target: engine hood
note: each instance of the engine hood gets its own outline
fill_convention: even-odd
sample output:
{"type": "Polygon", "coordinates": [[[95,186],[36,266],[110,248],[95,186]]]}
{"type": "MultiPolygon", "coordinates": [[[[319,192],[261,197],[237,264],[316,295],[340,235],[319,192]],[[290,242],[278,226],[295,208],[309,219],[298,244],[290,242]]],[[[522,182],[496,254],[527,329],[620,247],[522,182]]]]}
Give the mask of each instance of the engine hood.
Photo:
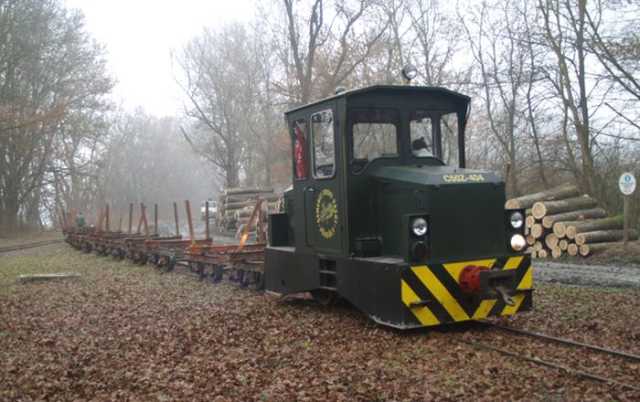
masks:
{"type": "Polygon", "coordinates": [[[503,183],[503,180],[493,173],[488,171],[469,169],[456,168],[447,166],[379,166],[369,171],[368,175],[373,178],[383,181],[398,182],[420,185],[453,185],[477,183],[503,183]]]}

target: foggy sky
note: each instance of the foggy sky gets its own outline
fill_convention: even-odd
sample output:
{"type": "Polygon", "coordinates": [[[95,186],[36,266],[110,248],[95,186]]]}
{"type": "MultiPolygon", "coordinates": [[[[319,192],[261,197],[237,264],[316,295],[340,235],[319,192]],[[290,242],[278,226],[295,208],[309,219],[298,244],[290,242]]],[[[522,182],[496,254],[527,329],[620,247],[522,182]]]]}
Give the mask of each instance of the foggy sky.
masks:
{"type": "Polygon", "coordinates": [[[158,116],[179,114],[182,110],[182,92],[174,80],[176,66],[172,66],[170,54],[172,49],[179,50],[186,41],[202,32],[203,27],[213,27],[225,22],[249,20],[254,14],[254,0],[184,0],[178,1],[160,0],[66,0],[67,7],[80,9],[85,14],[87,29],[97,41],[106,46],[110,74],[118,81],[114,91],[115,99],[128,111],[140,106],[150,113],[158,116]]]}

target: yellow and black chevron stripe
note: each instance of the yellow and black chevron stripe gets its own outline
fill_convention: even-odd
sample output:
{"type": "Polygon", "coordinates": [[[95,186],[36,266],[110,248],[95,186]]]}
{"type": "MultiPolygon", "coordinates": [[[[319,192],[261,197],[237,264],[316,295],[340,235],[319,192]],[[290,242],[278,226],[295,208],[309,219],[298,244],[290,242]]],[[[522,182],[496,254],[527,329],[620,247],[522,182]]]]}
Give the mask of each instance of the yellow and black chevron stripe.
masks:
{"type": "Polygon", "coordinates": [[[512,315],[519,311],[531,309],[532,271],[530,256],[515,256],[478,260],[413,266],[403,271],[401,279],[401,298],[404,305],[410,310],[418,325],[427,326],[477,319],[500,315],[512,315]],[[468,265],[486,266],[493,269],[510,270],[515,270],[515,281],[518,291],[514,297],[515,305],[511,306],[505,304],[502,300],[494,299],[479,300],[478,298],[470,297],[462,292],[458,284],[459,273],[468,265]]]}

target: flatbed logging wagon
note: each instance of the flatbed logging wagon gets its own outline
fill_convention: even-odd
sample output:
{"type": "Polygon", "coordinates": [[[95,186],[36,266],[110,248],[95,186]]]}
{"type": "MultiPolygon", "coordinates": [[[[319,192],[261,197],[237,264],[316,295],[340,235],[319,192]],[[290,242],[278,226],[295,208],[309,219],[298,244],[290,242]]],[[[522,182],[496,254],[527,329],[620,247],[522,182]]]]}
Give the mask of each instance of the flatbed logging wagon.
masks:
{"type": "MultiPolygon", "coordinates": [[[[328,304],[339,298],[345,299],[379,324],[402,329],[437,325],[496,316],[509,316],[532,308],[532,278],[531,257],[525,254],[524,209],[505,207],[505,184],[492,172],[468,169],[465,165],[465,131],[470,101],[468,96],[442,88],[410,86],[373,86],[345,92],[289,111],[285,114],[291,139],[292,185],[284,194],[284,206],[281,212],[268,214],[267,229],[257,227],[255,243],[247,242],[250,226],[264,221],[257,216],[263,211],[259,198],[237,244],[218,244],[209,238],[209,217],[205,216],[207,239],[195,241],[189,210],[190,239],[180,238],[176,211],[176,236],[171,238],[149,238],[143,213],[146,236],[131,233],[131,211],[128,235],[89,233],[93,247],[112,240],[116,250],[135,260],[173,268],[176,263],[183,263],[204,277],[219,281],[225,274],[240,283],[283,295],[308,292],[321,303],[328,304]]],[[[68,238],[72,244],[82,248],[85,233],[71,231],[68,238]]]]}

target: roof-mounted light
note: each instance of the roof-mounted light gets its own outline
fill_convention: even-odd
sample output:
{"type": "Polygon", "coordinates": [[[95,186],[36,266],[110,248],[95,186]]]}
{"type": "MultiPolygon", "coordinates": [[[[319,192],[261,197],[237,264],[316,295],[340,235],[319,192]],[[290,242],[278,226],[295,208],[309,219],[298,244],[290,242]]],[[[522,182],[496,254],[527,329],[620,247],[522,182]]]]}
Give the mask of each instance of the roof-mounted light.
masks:
{"type": "Polygon", "coordinates": [[[402,68],[401,72],[403,76],[403,77],[408,83],[412,80],[417,77],[418,72],[416,68],[416,67],[411,64],[407,64],[402,68]]]}

